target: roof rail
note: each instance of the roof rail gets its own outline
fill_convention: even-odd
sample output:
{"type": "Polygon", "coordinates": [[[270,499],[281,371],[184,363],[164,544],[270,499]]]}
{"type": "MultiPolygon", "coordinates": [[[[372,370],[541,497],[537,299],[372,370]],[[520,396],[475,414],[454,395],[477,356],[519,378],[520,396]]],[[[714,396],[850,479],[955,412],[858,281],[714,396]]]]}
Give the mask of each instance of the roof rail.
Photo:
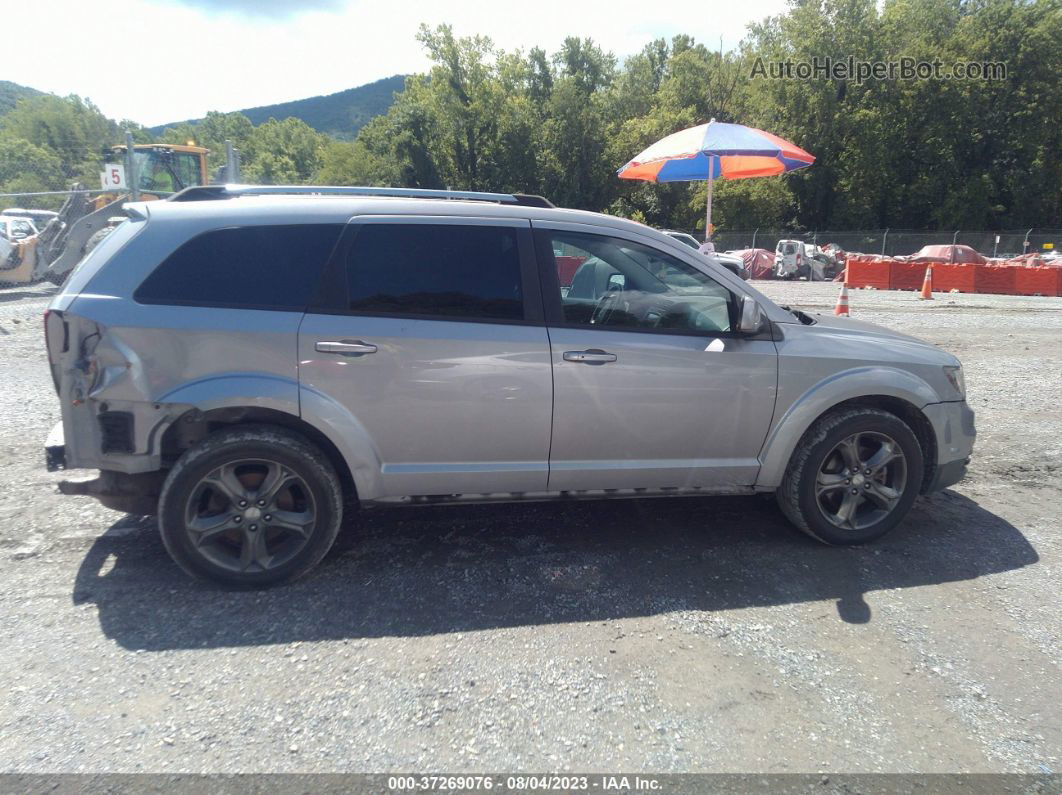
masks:
{"type": "Polygon", "coordinates": [[[343,196],[390,197],[480,201],[527,206],[550,207],[555,206],[543,197],[521,194],[516,194],[407,188],[362,187],[352,186],[266,186],[229,184],[188,187],[168,199],[177,202],[227,199],[245,196],[274,195],[343,196]]]}

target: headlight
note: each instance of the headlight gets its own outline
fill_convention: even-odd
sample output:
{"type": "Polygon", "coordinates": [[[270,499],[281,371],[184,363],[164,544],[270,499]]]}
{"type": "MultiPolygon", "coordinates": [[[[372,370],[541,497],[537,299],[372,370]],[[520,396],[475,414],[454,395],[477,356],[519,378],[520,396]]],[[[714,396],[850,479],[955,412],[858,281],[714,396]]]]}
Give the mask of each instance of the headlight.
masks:
{"type": "Polygon", "coordinates": [[[949,382],[959,395],[961,399],[965,399],[966,393],[963,371],[961,366],[944,366],[943,371],[949,382]]]}

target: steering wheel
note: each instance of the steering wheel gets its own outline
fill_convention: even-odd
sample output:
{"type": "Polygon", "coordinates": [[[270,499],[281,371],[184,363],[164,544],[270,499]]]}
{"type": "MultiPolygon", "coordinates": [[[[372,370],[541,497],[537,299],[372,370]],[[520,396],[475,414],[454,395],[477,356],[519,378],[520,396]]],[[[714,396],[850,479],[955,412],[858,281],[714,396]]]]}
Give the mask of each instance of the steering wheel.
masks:
{"type": "Polygon", "coordinates": [[[601,296],[596,304],[590,319],[590,323],[596,325],[602,325],[606,324],[615,307],[615,303],[622,293],[617,290],[610,290],[601,296]]]}

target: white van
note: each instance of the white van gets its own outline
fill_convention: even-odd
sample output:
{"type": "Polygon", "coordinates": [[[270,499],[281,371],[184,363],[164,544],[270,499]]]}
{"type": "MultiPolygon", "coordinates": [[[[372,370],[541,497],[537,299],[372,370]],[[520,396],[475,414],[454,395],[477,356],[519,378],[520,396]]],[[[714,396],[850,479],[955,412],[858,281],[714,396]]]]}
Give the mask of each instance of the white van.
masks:
{"type": "Polygon", "coordinates": [[[797,240],[779,240],[776,245],[774,267],[775,277],[779,279],[792,279],[807,275],[807,270],[805,266],[805,255],[804,242],[797,240]]]}

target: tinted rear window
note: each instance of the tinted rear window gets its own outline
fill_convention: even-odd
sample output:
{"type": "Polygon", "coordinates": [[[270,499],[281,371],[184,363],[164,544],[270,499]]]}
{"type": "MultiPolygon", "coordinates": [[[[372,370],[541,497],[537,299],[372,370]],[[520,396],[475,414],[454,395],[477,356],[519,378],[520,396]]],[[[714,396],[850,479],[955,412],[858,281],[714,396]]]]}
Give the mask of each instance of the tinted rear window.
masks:
{"type": "Polygon", "coordinates": [[[445,224],[366,224],[358,230],[350,254],[347,268],[350,311],[368,314],[400,314],[508,320],[523,320],[523,301],[516,229],[506,227],[445,224]]]}
{"type": "Polygon", "coordinates": [[[200,235],[188,241],[159,265],[138,288],[134,296],[137,301],[145,303],[238,307],[303,311],[314,292],[323,268],[342,230],[342,225],[327,224],[240,227],[215,230],[200,235]]]}

